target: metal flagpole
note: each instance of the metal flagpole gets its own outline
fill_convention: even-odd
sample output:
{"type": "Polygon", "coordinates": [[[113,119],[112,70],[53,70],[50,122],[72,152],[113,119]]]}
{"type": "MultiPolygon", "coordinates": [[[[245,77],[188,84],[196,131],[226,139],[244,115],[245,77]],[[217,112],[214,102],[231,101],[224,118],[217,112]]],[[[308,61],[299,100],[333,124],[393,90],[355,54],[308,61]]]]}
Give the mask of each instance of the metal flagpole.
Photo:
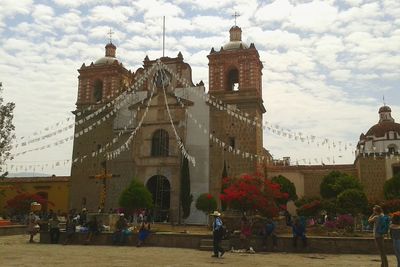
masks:
{"type": "Polygon", "coordinates": [[[163,16],[163,58],[165,55],[165,16],[163,16]]]}

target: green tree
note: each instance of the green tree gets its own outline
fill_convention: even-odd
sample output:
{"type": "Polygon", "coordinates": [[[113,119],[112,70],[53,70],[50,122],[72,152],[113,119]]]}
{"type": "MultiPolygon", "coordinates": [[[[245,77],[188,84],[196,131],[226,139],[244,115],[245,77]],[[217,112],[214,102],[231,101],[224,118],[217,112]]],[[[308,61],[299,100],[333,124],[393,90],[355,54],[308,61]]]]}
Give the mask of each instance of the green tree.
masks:
{"type": "MultiPolygon", "coordinates": [[[[15,128],[12,122],[13,118],[13,112],[15,107],[15,103],[9,102],[5,104],[2,95],[3,87],[2,89],[2,84],[0,81],[0,166],[8,159],[12,159],[11,152],[10,154],[12,140],[16,137],[14,133],[15,128]]],[[[1,166],[0,171],[2,171],[1,166]]]]}
{"type": "Polygon", "coordinates": [[[348,213],[353,215],[354,216],[363,212],[367,209],[368,209],[368,201],[366,196],[365,193],[360,190],[356,189],[347,189],[340,193],[337,197],[337,207],[339,212],[342,213],[348,213]]]}
{"type": "Polygon", "coordinates": [[[131,212],[137,210],[137,209],[152,208],[153,204],[153,201],[151,193],[149,191],[142,183],[138,182],[134,179],[130,184],[121,194],[119,200],[119,205],[126,210],[131,212]]]}
{"type": "Polygon", "coordinates": [[[191,194],[190,181],[189,163],[187,158],[183,157],[181,168],[181,175],[180,198],[182,210],[183,214],[182,213],[182,218],[185,219],[190,215],[190,210],[191,204],[193,200],[193,195],[191,194]]]}
{"type": "Polygon", "coordinates": [[[206,215],[217,209],[217,202],[216,200],[211,194],[207,193],[203,193],[197,198],[196,203],[195,205],[197,209],[205,213],[206,215]]]}
{"type": "Polygon", "coordinates": [[[332,198],[336,198],[339,194],[348,189],[357,189],[362,191],[362,186],[360,182],[355,178],[344,173],[336,171],[332,171],[332,172],[325,176],[320,186],[320,193],[323,198],[327,199],[332,198]]]}
{"type": "Polygon", "coordinates": [[[384,187],[384,195],[386,199],[399,199],[400,197],[400,173],[397,173],[395,176],[385,182],[384,187]]]}
{"type": "Polygon", "coordinates": [[[280,191],[288,194],[288,199],[283,201],[285,204],[290,200],[294,201],[298,199],[298,197],[296,193],[296,188],[293,182],[292,182],[288,179],[285,177],[281,175],[280,175],[272,178],[271,181],[280,185],[280,191]]]}

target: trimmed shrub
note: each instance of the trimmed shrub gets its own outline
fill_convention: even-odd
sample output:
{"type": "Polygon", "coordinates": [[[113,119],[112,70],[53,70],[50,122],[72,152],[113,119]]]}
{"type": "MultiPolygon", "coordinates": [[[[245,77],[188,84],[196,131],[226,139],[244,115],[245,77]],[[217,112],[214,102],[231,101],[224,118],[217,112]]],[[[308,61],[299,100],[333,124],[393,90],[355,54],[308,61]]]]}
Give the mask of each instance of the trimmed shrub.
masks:
{"type": "Polygon", "coordinates": [[[348,189],[355,189],[362,190],[362,186],[360,182],[355,178],[344,173],[336,171],[332,171],[332,172],[325,176],[322,181],[320,187],[320,193],[323,198],[327,199],[332,198],[336,198],[339,194],[348,189]]]}
{"type": "Polygon", "coordinates": [[[146,187],[142,183],[135,181],[137,180],[133,180],[130,184],[121,194],[119,200],[119,205],[126,210],[131,212],[139,209],[152,208],[153,206],[153,202],[152,195],[146,187]]]}
{"type": "Polygon", "coordinates": [[[196,203],[195,205],[197,209],[205,213],[206,214],[208,214],[217,209],[217,204],[216,200],[211,194],[207,193],[203,193],[197,198],[196,203]]]}
{"type": "Polygon", "coordinates": [[[368,201],[366,196],[365,193],[359,190],[355,189],[348,189],[339,194],[337,198],[337,207],[339,212],[352,214],[354,216],[363,212],[367,209],[368,209],[368,201]]]}

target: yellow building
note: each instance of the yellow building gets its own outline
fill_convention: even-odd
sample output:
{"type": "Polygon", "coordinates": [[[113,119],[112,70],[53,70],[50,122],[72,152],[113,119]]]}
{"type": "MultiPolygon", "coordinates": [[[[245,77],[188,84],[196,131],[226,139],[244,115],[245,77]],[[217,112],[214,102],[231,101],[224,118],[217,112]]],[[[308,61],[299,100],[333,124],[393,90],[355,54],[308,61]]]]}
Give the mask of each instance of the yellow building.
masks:
{"type": "Polygon", "coordinates": [[[68,212],[69,184],[70,176],[52,176],[50,177],[29,177],[7,178],[0,178],[0,216],[6,209],[6,205],[7,201],[13,198],[20,193],[24,193],[37,194],[46,199],[55,205],[51,205],[42,207],[43,212],[51,209],[57,212],[68,212]]]}

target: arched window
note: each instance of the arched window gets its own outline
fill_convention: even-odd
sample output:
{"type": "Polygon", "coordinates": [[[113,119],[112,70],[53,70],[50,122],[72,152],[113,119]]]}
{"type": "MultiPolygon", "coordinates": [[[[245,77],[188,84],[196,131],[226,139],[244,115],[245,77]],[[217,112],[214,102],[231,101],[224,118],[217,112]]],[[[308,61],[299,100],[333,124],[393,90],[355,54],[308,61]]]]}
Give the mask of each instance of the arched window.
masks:
{"type": "Polygon", "coordinates": [[[102,100],[103,96],[103,82],[100,80],[95,80],[94,85],[93,95],[95,102],[100,102],[102,100]]]}
{"type": "Polygon", "coordinates": [[[398,149],[396,145],[394,144],[392,144],[388,146],[387,149],[388,153],[390,154],[394,154],[398,152],[398,149]]]}
{"type": "Polygon", "coordinates": [[[230,91],[238,91],[239,89],[239,73],[237,69],[231,69],[228,73],[228,78],[227,76],[228,82],[227,89],[230,91]]]}
{"type": "Polygon", "coordinates": [[[158,129],[160,130],[155,131],[152,138],[151,155],[152,156],[168,156],[169,152],[169,139],[168,132],[162,129],[158,129]]]}

